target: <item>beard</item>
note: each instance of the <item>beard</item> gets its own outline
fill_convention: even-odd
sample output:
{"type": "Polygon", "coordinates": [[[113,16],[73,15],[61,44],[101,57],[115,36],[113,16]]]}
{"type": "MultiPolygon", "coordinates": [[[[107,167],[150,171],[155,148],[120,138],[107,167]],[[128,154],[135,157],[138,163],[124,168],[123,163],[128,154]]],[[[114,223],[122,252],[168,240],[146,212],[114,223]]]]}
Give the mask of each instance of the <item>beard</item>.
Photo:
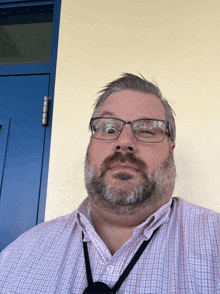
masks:
{"type": "Polygon", "coordinates": [[[100,168],[99,175],[90,161],[89,151],[87,151],[85,163],[85,183],[87,191],[93,202],[100,207],[114,214],[121,215],[135,214],[140,207],[144,208],[146,206],[150,204],[155,204],[168,196],[166,195],[171,194],[174,187],[176,174],[175,162],[174,161],[173,154],[170,147],[169,155],[154,172],[150,178],[148,175],[148,169],[146,163],[132,153],[123,154],[118,152],[106,158],[100,168]],[[131,179],[134,177],[130,174],[125,172],[119,172],[113,175],[113,178],[121,180],[122,184],[120,188],[109,185],[106,178],[106,172],[110,169],[112,164],[117,162],[123,163],[128,162],[134,165],[138,171],[139,176],[135,184],[131,179]]]}

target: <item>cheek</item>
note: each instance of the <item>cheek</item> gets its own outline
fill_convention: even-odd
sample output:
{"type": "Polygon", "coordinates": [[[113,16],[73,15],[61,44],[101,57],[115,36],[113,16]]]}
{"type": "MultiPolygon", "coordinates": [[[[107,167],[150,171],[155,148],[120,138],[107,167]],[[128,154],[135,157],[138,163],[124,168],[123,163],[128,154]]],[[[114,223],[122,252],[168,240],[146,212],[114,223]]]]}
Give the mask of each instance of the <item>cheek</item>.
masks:
{"type": "Polygon", "coordinates": [[[106,147],[105,149],[103,145],[96,141],[92,138],[89,144],[88,148],[88,152],[90,159],[91,164],[95,166],[100,166],[104,160],[106,158],[107,154],[105,154],[106,147]]]}
{"type": "Polygon", "coordinates": [[[152,175],[158,167],[160,167],[163,162],[169,157],[170,147],[166,146],[153,146],[153,148],[149,148],[146,152],[146,148],[143,156],[144,157],[142,157],[146,164],[147,164],[149,175],[152,175]]]}

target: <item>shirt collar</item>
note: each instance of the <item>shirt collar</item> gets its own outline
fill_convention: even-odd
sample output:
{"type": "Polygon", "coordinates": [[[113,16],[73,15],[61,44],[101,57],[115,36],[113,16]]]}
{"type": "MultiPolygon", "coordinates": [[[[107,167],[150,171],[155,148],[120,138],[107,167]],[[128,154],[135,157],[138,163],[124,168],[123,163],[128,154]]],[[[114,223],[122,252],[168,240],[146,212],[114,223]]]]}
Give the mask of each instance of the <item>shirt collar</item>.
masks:
{"type": "MultiPolygon", "coordinates": [[[[163,224],[169,221],[171,213],[172,198],[170,198],[170,200],[165,204],[161,207],[136,228],[134,230],[133,236],[137,236],[144,235],[145,239],[149,239],[153,231],[163,224]]],[[[80,204],[80,205],[76,212],[76,221],[79,226],[84,232],[85,234],[88,229],[90,232],[92,226],[94,230],[94,226],[92,221],[90,205],[88,197],[80,204]]],[[[86,233],[84,239],[86,241],[86,237],[86,233]]]]}
{"type": "Polygon", "coordinates": [[[151,237],[152,232],[162,225],[169,221],[171,214],[172,197],[170,200],[165,204],[157,210],[149,217],[142,223],[136,228],[134,230],[133,236],[136,235],[144,235],[145,238],[148,239],[151,237]]]}

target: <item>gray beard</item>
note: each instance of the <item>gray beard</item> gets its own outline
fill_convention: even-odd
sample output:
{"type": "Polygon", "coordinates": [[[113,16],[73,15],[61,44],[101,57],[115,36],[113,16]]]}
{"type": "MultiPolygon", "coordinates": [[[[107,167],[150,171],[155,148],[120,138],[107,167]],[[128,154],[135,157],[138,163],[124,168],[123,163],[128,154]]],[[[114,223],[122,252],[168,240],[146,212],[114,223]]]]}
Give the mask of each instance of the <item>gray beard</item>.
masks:
{"type": "MultiPolygon", "coordinates": [[[[124,155],[120,153],[116,153],[112,156],[109,156],[103,163],[100,169],[100,175],[98,175],[91,163],[89,155],[87,150],[85,164],[85,184],[89,195],[94,203],[100,207],[114,214],[120,215],[124,214],[125,215],[136,213],[138,208],[142,207],[143,208],[148,205],[157,203],[173,189],[175,182],[176,171],[175,164],[171,150],[168,157],[154,173],[151,180],[147,174],[147,166],[142,160],[129,153],[124,155]],[[137,165],[140,171],[141,178],[137,184],[131,186],[130,182],[125,188],[116,188],[106,184],[105,175],[111,164],[116,161],[124,162],[128,161],[137,165]]],[[[117,174],[113,177],[120,179],[123,183],[131,178],[130,174],[123,172],[117,174]]]]}

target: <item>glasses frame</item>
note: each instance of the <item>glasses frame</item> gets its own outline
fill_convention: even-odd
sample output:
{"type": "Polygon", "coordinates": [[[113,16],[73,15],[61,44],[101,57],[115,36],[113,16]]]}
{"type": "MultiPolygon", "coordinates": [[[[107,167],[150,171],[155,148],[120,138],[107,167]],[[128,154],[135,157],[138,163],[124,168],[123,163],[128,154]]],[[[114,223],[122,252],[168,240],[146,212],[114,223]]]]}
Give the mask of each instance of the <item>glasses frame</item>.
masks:
{"type": "Polygon", "coordinates": [[[170,126],[168,121],[161,120],[157,119],[140,119],[132,121],[125,121],[121,119],[112,117],[93,117],[95,118],[91,118],[90,123],[90,129],[93,137],[98,140],[111,141],[118,139],[122,131],[125,124],[131,124],[132,126],[133,133],[136,139],[139,141],[146,143],[159,143],[163,141],[166,135],[167,134],[170,138],[170,126]],[[157,121],[162,122],[164,123],[166,127],[164,133],[163,139],[159,141],[153,142],[144,141],[137,138],[134,131],[133,124],[138,121],[142,121],[143,120],[152,121],[157,121]],[[115,119],[121,121],[123,124],[121,131],[119,133],[116,138],[112,139],[103,139],[95,137],[93,131],[92,124],[95,119],[115,119]],[[166,132],[167,128],[168,130],[168,135],[166,132]]]}

